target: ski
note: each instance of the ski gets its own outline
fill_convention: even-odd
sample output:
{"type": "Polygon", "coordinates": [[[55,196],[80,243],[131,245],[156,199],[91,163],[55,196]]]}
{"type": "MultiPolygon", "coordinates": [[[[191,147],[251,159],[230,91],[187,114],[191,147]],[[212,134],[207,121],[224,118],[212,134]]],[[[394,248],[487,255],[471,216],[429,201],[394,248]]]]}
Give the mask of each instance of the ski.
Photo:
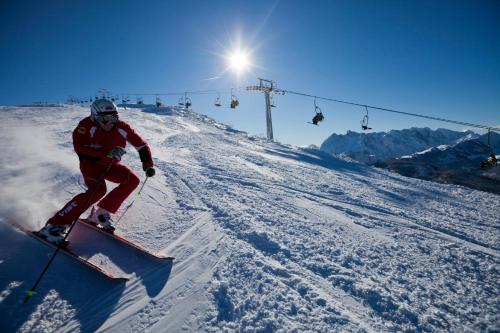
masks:
{"type": "Polygon", "coordinates": [[[100,227],[91,222],[88,221],[88,219],[79,219],[80,224],[97,231],[102,233],[115,240],[133,248],[145,254],[155,258],[159,260],[168,260],[170,261],[175,259],[174,257],[168,256],[159,255],[147,249],[142,246],[132,242],[120,235],[115,232],[109,232],[104,230],[100,227]]]}
{"type": "MultiPolygon", "coordinates": [[[[59,247],[59,251],[63,253],[69,257],[74,259],[80,263],[93,270],[101,274],[110,279],[118,281],[128,281],[128,278],[120,276],[113,275],[113,274],[95,265],[83,257],[75,253],[69,248],[67,246],[63,247],[59,247]]],[[[38,231],[31,231],[26,229],[18,224],[14,224],[15,227],[25,233],[29,236],[54,249],[58,249],[58,246],[48,241],[44,238],[38,235],[38,231]]]]}

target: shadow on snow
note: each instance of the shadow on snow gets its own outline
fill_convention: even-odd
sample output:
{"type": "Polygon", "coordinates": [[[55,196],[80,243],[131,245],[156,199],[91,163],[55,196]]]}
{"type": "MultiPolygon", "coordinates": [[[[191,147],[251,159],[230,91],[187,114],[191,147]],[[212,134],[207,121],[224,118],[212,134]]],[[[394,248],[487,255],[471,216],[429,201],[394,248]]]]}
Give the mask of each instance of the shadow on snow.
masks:
{"type": "MultiPolygon", "coordinates": [[[[126,282],[109,279],[90,269],[61,253],[55,259],[38,288],[37,292],[27,304],[22,303],[24,298],[52,254],[54,250],[10,226],[0,223],[0,321],[2,325],[2,332],[33,331],[43,325],[51,331],[73,331],[77,325],[81,332],[95,332],[109,318],[119,304],[124,293],[126,282]],[[65,308],[61,313],[54,313],[53,307],[58,309],[65,308]],[[61,306],[61,302],[67,302],[66,306],[61,306]]],[[[157,295],[165,286],[169,278],[172,267],[172,262],[161,262],[122,245],[110,246],[110,239],[93,231],[75,227],[74,233],[70,237],[80,255],[87,257],[106,251],[107,257],[125,272],[135,276],[142,284],[150,297],[157,295]]]]}

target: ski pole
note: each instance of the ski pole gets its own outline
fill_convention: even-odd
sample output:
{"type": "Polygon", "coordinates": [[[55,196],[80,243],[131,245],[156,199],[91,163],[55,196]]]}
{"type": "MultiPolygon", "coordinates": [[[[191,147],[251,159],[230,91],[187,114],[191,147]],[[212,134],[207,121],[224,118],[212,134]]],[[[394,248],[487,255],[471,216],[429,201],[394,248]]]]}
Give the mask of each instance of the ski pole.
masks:
{"type": "Polygon", "coordinates": [[[140,196],[143,188],[144,188],[145,185],[149,177],[146,177],[142,185],[137,194],[137,196],[140,196]]]}
{"type": "MultiPolygon", "coordinates": [[[[26,304],[32,296],[36,295],[36,290],[43,277],[45,274],[61,248],[61,245],[58,245],[45,267],[40,274],[38,278],[33,286],[30,290],[26,292],[27,295],[22,304],[26,304]]],[[[105,178],[108,173],[113,165],[113,162],[111,162],[98,180],[97,185],[94,190],[91,194],[85,206],[90,205],[92,199],[96,192],[99,187],[100,183],[105,180],[105,178]]],[[[84,211],[82,211],[73,221],[68,231],[63,239],[62,243],[64,243],[78,220],[84,211]]]]}
{"type": "MultiPolygon", "coordinates": [[[[126,208],[114,224],[116,226],[117,226],[119,222],[128,210],[135,202],[136,199],[134,197],[134,199],[126,208]]],[[[146,177],[142,185],[137,193],[137,196],[140,197],[142,189],[143,189],[145,185],[147,180],[150,177],[146,177]]]]}

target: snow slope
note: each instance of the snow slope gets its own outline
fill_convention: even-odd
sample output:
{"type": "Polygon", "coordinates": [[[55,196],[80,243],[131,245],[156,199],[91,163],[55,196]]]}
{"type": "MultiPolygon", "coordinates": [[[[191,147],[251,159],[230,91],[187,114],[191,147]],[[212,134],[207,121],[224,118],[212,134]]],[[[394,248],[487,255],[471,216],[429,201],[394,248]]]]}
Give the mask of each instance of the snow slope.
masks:
{"type": "Polygon", "coordinates": [[[459,132],[441,128],[434,130],[427,128],[411,128],[400,130],[392,130],[388,132],[359,133],[352,131],[348,131],[346,135],[333,134],[324,141],[321,146],[321,150],[331,154],[344,154],[357,161],[370,164],[396,158],[425,150],[440,145],[453,145],[468,139],[479,137],[472,131],[459,132]]]}
{"type": "MultiPolygon", "coordinates": [[[[31,287],[50,254],[50,250],[10,226],[9,221],[20,221],[33,229],[39,228],[54,211],[83,188],[76,157],[72,151],[71,130],[88,111],[78,107],[9,108],[0,108],[1,138],[0,177],[2,184],[0,195],[0,318],[3,332],[172,332],[181,331],[304,332],[498,331],[499,326],[499,196],[456,186],[439,184],[408,178],[363,165],[342,161],[318,150],[298,148],[266,141],[234,130],[201,115],[168,109],[126,110],[120,114],[151,144],[158,172],[145,187],[142,196],[128,199],[134,203],[118,226],[120,232],[152,250],[177,257],[173,264],[162,264],[120,248],[112,249],[105,239],[79,228],[71,236],[73,243],[95,263],[130,275],[130,281],[123,283],[108,281],[62,255],[57,258],[40,286],[38,294],[26,305],[21,304],[25,290],[31,287]]],[[[139,155],[129,148],[123,162],[140,171],[139,155]]]]}

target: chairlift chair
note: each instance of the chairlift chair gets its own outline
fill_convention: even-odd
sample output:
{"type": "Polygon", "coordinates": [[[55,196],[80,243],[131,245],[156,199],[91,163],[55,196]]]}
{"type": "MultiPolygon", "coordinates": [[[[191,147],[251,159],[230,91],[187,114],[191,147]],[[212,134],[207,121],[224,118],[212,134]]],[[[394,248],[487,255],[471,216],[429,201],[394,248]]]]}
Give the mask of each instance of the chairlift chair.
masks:
{"type": "Polygon", "coordinates": [[[491,143],[491,129],[488,129],[488,146],[490,151],[490,155],[494,155],[493,147],[491,143]]]}
{"type": "Polygon", "coordinates": [[[192,102],[190,98],[188,96],[185,100],[185,105],[186,109],[190,109],[188,108],[192,106],[192,102]]]}
{"type": "Polygon", "coordinates": [[[369,127],[368,128],[369,119],[368,112],[368,108],[365,106],[366,113],[363,118],[361,122],[362,131],[363,130],[370,130],[373,128],[369,127]]]}
{"type": "Polygon", "coordinates": [[[183,97],[180,97],[178,103],[178,105],[183,107],[185,105],[183,97]]]}
{"type": "Polygon", "coordinates": [[[233,94],[233,87],[231,90],[231,97],[230,108],[235,109],[239,104],[238,98],[233,94]]]}
{"type": "Polygon", "coordinates": [[[160,96],[156,96],[156,101],[155,103],[156,107],[160,107],[162,106],[162,102],[160,98],[158,97],[160,96]]]}
{"type": "Polygon", "coordinates": [[[480,165],[480,169],[484,171],[485,170],[490,167],[494,166],[498,164],[498,161],[494,152],[493,147],[491,143],[491,129],[488,129],[488,143],[489,151],[490,155],[489,156],[486,160],[482,161],[480,165]]]}
{"type": "Polygon", "coordinates": [[[239,105],[239,101],[235,98],[232,98],[232,99],[230,103],[230,108],[234,109],[239,105]]]}
{"type": "Polygon", "coordinates": [[[122,103],[122,105],[124,109],[127,109],[127,105],[130,100],[128,97],[121,96],[123,97],[121,97],[122,103]]]}
{"type": "Polygon", "coordinates": [[[222,105],[221,102],[220,96],[218,96],[215,101],[214,104],[216,107],[220,107],[222,105]]]}
{"type": "Polygon", "coordinates": [[[319,113],[318,111],[314,117],[313,116],[312,122],[314,125],[318,125],[318,123],[324,120],[324,117],[321,111],[319,111],[319,113]]]}
{"type": "Polygon", "coordinates": [[[318,123],[324,120],[324,116],[321,109],[316,103],[316,98],[314,101],[315,113],[316,113],[312,120],[312,124],[317,125],[318,125],[318,123]]]}

